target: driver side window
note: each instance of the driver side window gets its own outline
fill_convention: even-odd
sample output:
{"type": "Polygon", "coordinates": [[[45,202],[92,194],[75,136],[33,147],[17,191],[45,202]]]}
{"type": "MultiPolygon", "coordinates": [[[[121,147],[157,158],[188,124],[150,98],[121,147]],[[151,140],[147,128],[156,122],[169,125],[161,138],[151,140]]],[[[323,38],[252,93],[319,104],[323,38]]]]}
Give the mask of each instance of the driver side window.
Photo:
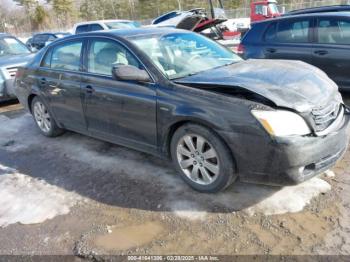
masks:
{"type": "Polygon", "coordinates": [[[100,39],[96,40],[92,40],[90,44],[88,55],[88,72],[110,76],[112,76],[112,70],[113,66],[118,65],[130,65],[142,69],[141,65],[135,57],[123,46],[115,41],[111,40],[103,40],[100,39]]]}

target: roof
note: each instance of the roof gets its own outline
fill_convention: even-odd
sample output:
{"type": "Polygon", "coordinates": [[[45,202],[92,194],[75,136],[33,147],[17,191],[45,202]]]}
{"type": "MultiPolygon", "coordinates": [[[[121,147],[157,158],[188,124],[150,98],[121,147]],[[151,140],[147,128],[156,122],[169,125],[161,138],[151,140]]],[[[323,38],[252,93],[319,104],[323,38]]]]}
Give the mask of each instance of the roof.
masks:
{"type": "Polygon", "coordinates": [[[285,15],[286,16],[298,14],[316,13],[325,12],[335,12],[350,11],[350,5],[334,5],[330,6],[325,6],[308,8],[296,10],[291,11],[283,15],[285,15]]]}
{"type": "Polygon", "coordinates": [[[75,27],[81,25],[96,23],[101,23],[116,22],[132,22],[131,20],[115,19],[110,19],[108,20],[102,20],[88,21],[77,23],[74,25],[75,27]]]}
{"type": "Polygon", "coordinates": [[[170,27],[144,27],[140,28],[120,29],[106,30],[96,31],[78,34],[79,35],[69,36],[64,39],[66,39],[71,38],[75,36],[89,36],[93,35],[96,36],[100,35],[102,36],[109,35],[113,35],[127,38],[136,36],[149,35],[159,35],[159,36],[177,32],[178,33],[180,32],[191,33],[191,31],[178,29],[170,27]]]}
{"type": "Polygon", "coordinates": [[[262,21],[254,23],[255,24],[269,23],[273,21],[277,21],[287,19],[297,18],[310,17],[350,17],[350,11],[346,12],[346,11],[342,12],[328,12],[312,13],[294,14],[296,15],[290,14],[292,15],[287,15],[275,18],[262,21]]]}

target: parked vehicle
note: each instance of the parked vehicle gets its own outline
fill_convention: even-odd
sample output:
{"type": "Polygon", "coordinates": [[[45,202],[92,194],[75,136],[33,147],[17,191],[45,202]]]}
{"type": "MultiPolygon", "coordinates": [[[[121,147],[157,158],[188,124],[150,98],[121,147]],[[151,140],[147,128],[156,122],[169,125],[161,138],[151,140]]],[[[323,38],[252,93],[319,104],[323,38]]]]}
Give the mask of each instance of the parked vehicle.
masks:
{"type": "Polygon", "coordinates": [[[250,15],[251,23],[262,21],[269,19],[278,17],[282,15],[278,8],[276,0],[258,0],[256,1],[252,0],[250,6],[250,15]]]}
{"type": "Polygon", "coordinates": [[[209,18],[204,8],[198,8],[187,11],[176,11],[170,12],[159,17],[154,20],[153,21],[151,26],[156,27],[169,27],[197,32],[210,38],[229,48],[233,49],[238,44],[237,40],[230,39],[226,39],[224,35],[228,28],[222,24],[227,19],[219,18],[209,18]]]}
{"type": "Polygon", "coordinates": [[[139,22],[127,20],[99,20],[97,21],[91,21],[78,23],[74,25],[73,30],[74,33],[77,34],[88,32],[106,30],[115,29],[119,29],[136,28],[142,26],[139,22]]]}
{"type": "Polygon", "coordinates": [[[36,34],[31,38],[27,40],[26,45],[31,49],[36,50],[36,51],[41,49],[52,42],[60,38],[62,38],[71,35],[70,33],[60,32],[56,32],[58,33],[42,33],[36,34]]]}
{"type": "Polygon", "coordinates": [[[348,141],[349,115],[335,84],[321,70],[302,62],[254,60],[244,61],[227,49],[205,37],[188,31],[165,28],[145,28],[99,32],[77,35],[58,40],[38,54],[32,62],[17,72],[16,90],[22,104],[32,113],[38,127],[44,135],[52,137],[62,134],[63,130],[70,130],[166,158],[171,158],[175,167],[183,179],[196,190],[203,192],[216,192],[226,188],[239,177],[243,181],[282,185],[300,183],[332,167],[346,150],[348,141]]]}
{"type": "Polygon", "coordinates": [[[350,5],[332,5],[330,6],[325,6],[308,8],[295,10],[284,14],[284,16],[294,15],[303,14],[319,13],[326,12],[341,12],[350,11],[350,5]]]}
{"type": "Polygon", "coordinates": [[[33,56],[28,48],[20,41],[16,38],[8,34],[0,33],[0,102],[16,98],[14,91],[14,80],[18,67],[25,65],[33,56]]]}
{"type": "Polygon", "coordinates": [[[281,18],[256,24],[248,33],[243,40],[239,49],[245,58],[280,59],[300,60],[316,66],[326,72],[330,78],[334,80],[339,86],[341,90],[346,91],[350,90],[350,77],[348,73],[350,69],[350,12],[342,12],[338,13],[321,13],[292,16],[288,16],[281,18]]]}

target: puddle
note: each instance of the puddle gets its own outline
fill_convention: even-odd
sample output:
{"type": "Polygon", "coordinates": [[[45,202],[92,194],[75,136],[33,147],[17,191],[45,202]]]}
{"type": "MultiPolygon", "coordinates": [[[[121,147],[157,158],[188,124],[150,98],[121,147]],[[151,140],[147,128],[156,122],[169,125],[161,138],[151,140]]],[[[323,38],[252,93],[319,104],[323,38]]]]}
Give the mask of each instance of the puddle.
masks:
{"type": "Polygon", "coordinates": [[[154,222],[150,222],[140,225],[131,226],[125,227],[117,227],[111,228],[111,232],[109,234],[103,235],[98,236],[94,241],[96,246],[109,250],[125,250],[145,245],[149,243],[155,239],[164,231],[163,226],[154,222]]]}

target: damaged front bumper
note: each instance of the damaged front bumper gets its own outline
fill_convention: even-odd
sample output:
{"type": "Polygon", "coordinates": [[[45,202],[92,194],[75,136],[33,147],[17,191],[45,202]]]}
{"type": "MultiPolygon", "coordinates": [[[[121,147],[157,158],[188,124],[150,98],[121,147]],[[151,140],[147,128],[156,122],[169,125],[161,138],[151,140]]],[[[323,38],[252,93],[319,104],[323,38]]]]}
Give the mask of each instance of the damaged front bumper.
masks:
{"type": "Polygon", "coordinates": [[[274,185],[291,185],[300,183],[322,173],[327,170],[333,167],[336,163],[346,152],[349,140],[349,123],[350,117],[349,112],[348,109],[339,128],[324,136],[297,136],[282,138],[260,137],[249,134],[239,134],[239,139],[237,139],[237,134],[227,133],[222,134],[228,141],[234,155],[239,175],[241,181],[274,185]]]}

